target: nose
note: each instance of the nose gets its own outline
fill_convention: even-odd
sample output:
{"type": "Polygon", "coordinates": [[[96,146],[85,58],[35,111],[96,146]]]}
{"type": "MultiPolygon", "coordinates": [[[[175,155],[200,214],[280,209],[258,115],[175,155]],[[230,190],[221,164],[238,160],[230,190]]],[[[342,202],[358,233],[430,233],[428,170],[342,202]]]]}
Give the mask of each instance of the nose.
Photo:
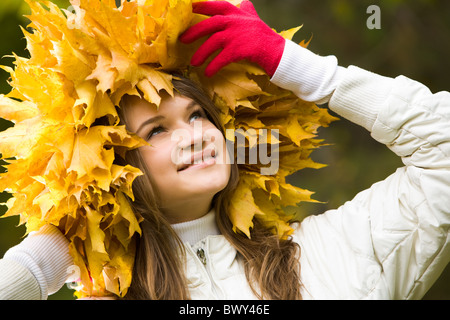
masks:
{"type": "Polygon", "coordinates": [[[178,137],[177,149],[195,151],[201,151],[202,149],[204,140],[203,133],[202,123],[199,121],[194,121],[193,125],[184,123],[179,126],[172,134],[178,137]]]}
{"type": "Polygon", "coordinates": [[[180,123],[177,127],[172,133],[171,138],[172,141],[175,141],[175,145],[173,147],[171,155],[173,163],[178,167],[181,165],[191,163],[194,156],[199,154],[203,152],[204,141],[203,140],[203,130],[201,122],[195,122],[193,123],[180,123]]]}

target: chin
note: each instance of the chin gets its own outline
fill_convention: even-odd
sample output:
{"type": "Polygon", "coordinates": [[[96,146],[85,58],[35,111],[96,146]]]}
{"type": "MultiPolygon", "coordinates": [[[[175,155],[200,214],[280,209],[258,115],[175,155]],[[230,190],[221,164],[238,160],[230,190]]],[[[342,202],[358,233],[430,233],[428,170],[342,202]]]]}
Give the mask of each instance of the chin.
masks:
{"type": "Polygon", "coordinates": [[[184,184],[188,193],[209,194],[215,194],[223,190],[228,184],[230,177],[230,171],[231,173],[230,165],[215,165],[214,167],[202,169],[196,169],[189,172],[183,172],[182,177],[183,175],[184,184]]]}

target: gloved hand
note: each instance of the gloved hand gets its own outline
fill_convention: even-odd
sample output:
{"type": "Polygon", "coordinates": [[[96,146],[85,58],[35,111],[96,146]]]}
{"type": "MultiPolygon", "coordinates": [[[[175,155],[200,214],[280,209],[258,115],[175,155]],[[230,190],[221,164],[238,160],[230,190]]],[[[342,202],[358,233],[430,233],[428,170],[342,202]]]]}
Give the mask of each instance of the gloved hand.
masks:
{"type": "Polygon", "coordinates": [[[253,5],[250,1],[245,0],[241,4],[239,8],[226,1],[214,1],[193,3],[193,10],[195,13],[213,16],[189,28],[180,38],[180,41],[184,43],[191,43],[205,36],[212,34],[209,39],[205,41],[192,58],[191,64],[195,66],[200,66],[215,52],[220,49],[222,50],[209,64],[205,71],[205,75],[210,77],[217,73],[223,67],[231,63],[246,59],[257,64],[263,68],[270,77],[272,77],[278,66],[282,57],[285,45],[285,39],[279,35],[260,19],[253,5]]]}

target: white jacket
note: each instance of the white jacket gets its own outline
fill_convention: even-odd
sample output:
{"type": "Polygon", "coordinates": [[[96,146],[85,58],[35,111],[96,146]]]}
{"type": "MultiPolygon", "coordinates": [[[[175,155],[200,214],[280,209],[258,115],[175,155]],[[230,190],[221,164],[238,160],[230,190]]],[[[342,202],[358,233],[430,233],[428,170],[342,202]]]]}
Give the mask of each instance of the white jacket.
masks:
{"type": "MultiPolygon", "coordinates": [[[[337,87],[329,102],[329,107],[340,115],[366,128],[376,140],[386,145],[402,159],[405,165],[385,180],[375,184],[336,210],[332,210],[320,215],[307,217],[296,229],[293,239],[300,244],[301,286],[303,299],[420,299],[432,285],[450,261],[449,229],[450,225],[450,93],[444,92],[433,94],[423,85],[402,76],[395,79],[383,77],[355,67],[350,67],[326,74],[324,82],[330,83],[339,78],[337,87]]],[[[192,299],[251,299],[256,298],[251,291],[245,277],[242,261],[237,258],[236,251],[221,235],[212,235],[191,246],[187,244],[187,274],[192,299]]],[[[306,89],[298,87],[306,82],[299,78],[304,72],[303,65],[298,67],[298,62],[305,53],[303,49],[288,42],[282,61],[272,81],[301,95],[306,89]]],[[[315,100],[322,100],[330,94],[325,90],[322,95],[310,91],[315,100]]],[[[199,227],[207,227],[211,222],[203,222],[199,227]]],[[[333,58],[323,63],[334,64],[333,58]]]]}
{"type": "MultiPolygon", "coordinates": [[[[420,299],[433,284],[450,260],[449,232],[450,222],[450,93],[444,92],[433,95],[424,85],[401,76],[395,79],[379,76],[355,67],[337,68],[335,59],[331,57],[324,58],[311,55],[307,50],[288,42],[279,68],[271,81],[293,91],[303,98],[321,102],[328,101],[331,109],[340,115],[366,128],[377,141],[385,144],[402,159],[405,165],[385,180],[376,184],[339,208],[320,215],[306,218],[297,228],[293,237],[300,245],[301,285],[303,299],[420,299]],[[317,68],[305,71],[305,61],[318,59],[317,68]],[[316,79],[318,83],[305,81],[304,77],[316,79]]],[[[242,262],[235,250],[217,231],[212,212],[201,219],[174,226],[180,237],[186,241],[187,260],[185,265],[190,293],[193,299],[256,299],[247,283],[242,262]]],[[[34,298],[46,298],[45,293],[40,295],[31,272],[0,278],[0,297],[21,299],[20,291],[15,290],[11,279],[21,276],[22,289],[27,280],[37,293],[34,298]]],[[[6,258],[0,262],[0,269],[7,268],[9,263],[6,258]]],[[[14,269],[9,265],[10,274],[14,269]]]]}

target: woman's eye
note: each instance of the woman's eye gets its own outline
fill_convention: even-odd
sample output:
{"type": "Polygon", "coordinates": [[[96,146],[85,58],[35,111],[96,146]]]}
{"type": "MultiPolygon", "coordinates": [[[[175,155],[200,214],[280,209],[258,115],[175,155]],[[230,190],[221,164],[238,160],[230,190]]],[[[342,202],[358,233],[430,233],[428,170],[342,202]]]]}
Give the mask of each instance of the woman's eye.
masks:
{"type": "Polygon", "coordinates": [[[150,131],[147,137],[147,139],[149,139],[163,132],[164,132],[165,129],[162,127],[160,126],[155,128],[150,131]]]}
{"type": "Polygon", "coordinates": [[[203,118],[204,118],[204,117],[203,113],[199,111],[196,111],[192,113],[189,119],[190,122],[203,118]]]}

